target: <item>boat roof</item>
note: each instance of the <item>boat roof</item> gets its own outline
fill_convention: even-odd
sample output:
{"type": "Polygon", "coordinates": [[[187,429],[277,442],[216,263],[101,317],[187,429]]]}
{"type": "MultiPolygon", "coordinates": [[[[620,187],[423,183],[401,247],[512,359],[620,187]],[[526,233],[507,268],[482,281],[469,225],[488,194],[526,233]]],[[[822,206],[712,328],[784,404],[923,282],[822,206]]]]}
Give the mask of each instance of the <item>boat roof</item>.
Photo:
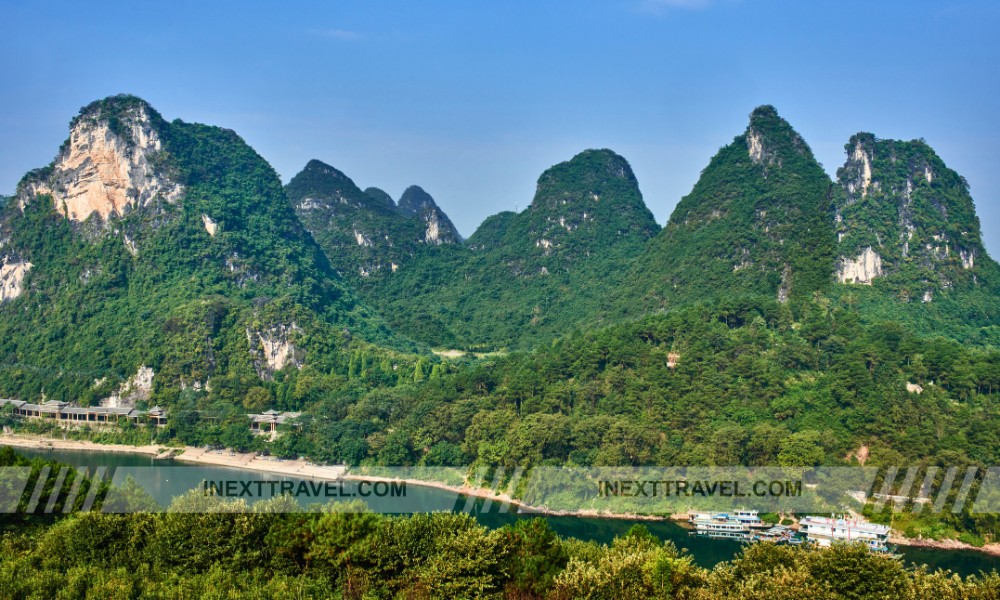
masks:
{"type": "Polygon", "coordinates": [[[804,526],[815,525],[829,527],[835,529],[848,529],[880,534],[888,534],[890,530],[890,526],[873,523],[862,520],[822,517],[806,516],[799,523],[804,526]]]}

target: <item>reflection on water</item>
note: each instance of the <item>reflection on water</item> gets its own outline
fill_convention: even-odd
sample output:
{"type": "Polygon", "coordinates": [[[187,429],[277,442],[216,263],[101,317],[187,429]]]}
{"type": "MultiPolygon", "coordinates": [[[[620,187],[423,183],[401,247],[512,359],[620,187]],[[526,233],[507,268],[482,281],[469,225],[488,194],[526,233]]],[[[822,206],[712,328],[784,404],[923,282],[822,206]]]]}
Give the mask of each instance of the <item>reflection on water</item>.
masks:
{"type": "MultiPolygon", "coordinates": [[[[208,481],[251,479],[257,481],[300,481],[300,479],[277,474],[227,467],[185,465],[176,461],[155,461],[151,456],[139,454],[75,451],[33,450],[16,448],[18,452],[27,456],[51,459],[70,465],[94,468],[102,466],[116,472],[115,483],[123,481],[125,474],[131,475],[163,506],[168,505],[173,498],[208,481]],[[160,467],[154,469],[140,467],[160,467]]],[[[604,543],[624,534],[636,523],[640,523],[662,540],[670,540],[678,547],[690,553],[697,564],[707,568],[730,559],[743,547],[739,542],[692,536],[678,524],[667,521],[640,521],[584,517],[544,516],[559,535],[604,543]]],[[[487,511],[481,512],[483,500],[467,502],[467,498],[445,490],[409,485],[404,505],[398,498],[365,498],[371,509],[381,512],[399,512],[395,507],[403,506],[407,512],[422,512],[472,509],[478,521],[488,527],[495,528],[518,519],[536,516],[508,512],[505,506],[496,502],[490,503],[487,511]]],[[[949,569],[963,576],[1000,568],[1000,559],[973,551],[951,551],[922,548],[901,547],[900,551],[907,562],[927,565],[931,569],[949,569]]],[[[347,492],[355,489],[348,483],[347,492]]]]}

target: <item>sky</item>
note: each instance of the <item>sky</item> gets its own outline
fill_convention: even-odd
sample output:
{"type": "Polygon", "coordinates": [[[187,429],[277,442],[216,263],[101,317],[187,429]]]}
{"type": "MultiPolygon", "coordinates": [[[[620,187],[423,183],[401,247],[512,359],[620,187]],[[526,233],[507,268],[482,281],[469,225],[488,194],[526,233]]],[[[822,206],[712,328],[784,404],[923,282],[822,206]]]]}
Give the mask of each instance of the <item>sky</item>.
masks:
{"type": "Polygon", "coordinates": [[[709,0],[593,0],[506,2],[251,2],[0,2],[0,193],[11,193],[24,172],[49,163],[67,134],[68,121],[89,101],[118,93],[132,93],[149,101],[164,117],[233,128],[273,165],[285,183],[313,157],[339,168],[361,187],[380,186],[397,199],[406,187],[416,183],[432,194],[466,238],[490,214],[527,207],[541,171],[587,148],[611,148],[631,162],[647,204],[662,225],[718,149],[743,132],[753,107],[770,103],[802,134],[831,176],[844,161],[844,144],[858,130],[896,139],[924,138],[970,185],[990,255],[1000,257],[1000,29],[1000,1],[709,0]]]}

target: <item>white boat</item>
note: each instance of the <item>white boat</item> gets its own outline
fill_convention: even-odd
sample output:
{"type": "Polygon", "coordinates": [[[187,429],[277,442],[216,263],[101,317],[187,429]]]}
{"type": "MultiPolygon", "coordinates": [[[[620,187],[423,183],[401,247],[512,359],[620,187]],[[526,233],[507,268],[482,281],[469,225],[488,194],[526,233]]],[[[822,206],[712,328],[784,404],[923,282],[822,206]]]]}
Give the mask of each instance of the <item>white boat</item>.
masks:
{"type": "Polygon", "coordinates": [[[741,509],[733,511],[731,517],[747,525],[752,528],[765,528],[769,526],[761,520],[759,516],[759,511],[755,510],[745,510],[741,509]]]}
{"type": "Polygon", "coordinates": [[[892,552],[887,543],[890,532],[890,526],[877,524],[858,519],[834,518],[807,516],[800,520],[801,531],[806,535],[807,540],[823,547],[828,547],[835,543],[863,543],[871,550],[875,552],[892,552]]]}
{"type": "Polygon", "coordinates": [[[692,516],[689,522],[695,526],[695,534],[716,538],[722,538],[744,540],[749,538],[750,526],[727,513],[700,513],[692,516]]]}

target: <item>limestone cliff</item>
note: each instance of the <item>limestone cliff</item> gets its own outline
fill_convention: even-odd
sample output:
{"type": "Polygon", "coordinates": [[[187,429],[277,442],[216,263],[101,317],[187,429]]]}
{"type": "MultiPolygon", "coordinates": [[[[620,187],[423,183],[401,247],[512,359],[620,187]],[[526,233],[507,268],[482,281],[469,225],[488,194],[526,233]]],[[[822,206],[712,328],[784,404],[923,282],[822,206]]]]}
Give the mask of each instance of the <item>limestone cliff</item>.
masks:
{"type": "MultiPolygon", "coordinates": [[[[137,401],[144,401],[149,400],[153,387],[153,379],[155,374],[152,368],[141,365],[135,374],[126,381],[108,397],[101,401],[101,406],[112,407],[134,408],[137,401]]],[[[103,383],[98,380],[98,384],[103,383]]]]}
{"type": "Polygon", "coordinates": [[[350,343],[382,343],[408,349],[413,344],[392,334],[337,276],[296,215],[272,167],[232,130],[175,120],[167,122],[147,102],[132,96],[116,96],[90,103],[70,122],[69,135],[51,164],[23,176],[15,197],[0,208],[0,359],[0,396],[36,399],[42,389],[54,400],[125,405],[147,398],[170,405],[185,386],[215,400],[240,398],[243,390],[226,389],[233,381],[250,382],[292,363],[301,365],[306,356],[326,366],[350,343]],[[246,330],[258,331],[251,340],[259,365],[248,353],[246,330]],[[275,331],[258,323],[298,323],[275,331]],[[191,382],[205,382],[200,391],[190,387],[191,382]],[[158,384],[151,390],[153,369],[158,384]]]}
{"type": "Polygon", "coordinates": [[[293,366],[298,369],[303,365],[304,353],[295,346],[294,339],[302,330],[294,322],[288,325],[281,324],[265,328],[258,331],[250,329],[246,330],[247,339],[257,372],[260,378],[268,381],[273,379],[274,374],[287,366],[293,366]]]}
{"type": "Polygon", "coordinates": [[[19,187],[18,200],[22,208],[40,194],[51,195],[56,210],[72,221],[80,223],[95,215],[105,222],[113,215],[121,216],[135,207],[148,205],[158,198],[170,203],[180,200],[184,189],[164,165],[164,148],[154,117],[146,103],[136,103],[112,115],[106,115],[100,106],[72,121],[69,139],[49,168],[28,176],[19,187]]]}
{"type": "Polygon", "coordinates": [[[23,291],[23,280],[32,267],[32,263],[8,256],[4,256],[0,270],[0,302],[4,302],[15,299],[21,295],[23,291]]]}

